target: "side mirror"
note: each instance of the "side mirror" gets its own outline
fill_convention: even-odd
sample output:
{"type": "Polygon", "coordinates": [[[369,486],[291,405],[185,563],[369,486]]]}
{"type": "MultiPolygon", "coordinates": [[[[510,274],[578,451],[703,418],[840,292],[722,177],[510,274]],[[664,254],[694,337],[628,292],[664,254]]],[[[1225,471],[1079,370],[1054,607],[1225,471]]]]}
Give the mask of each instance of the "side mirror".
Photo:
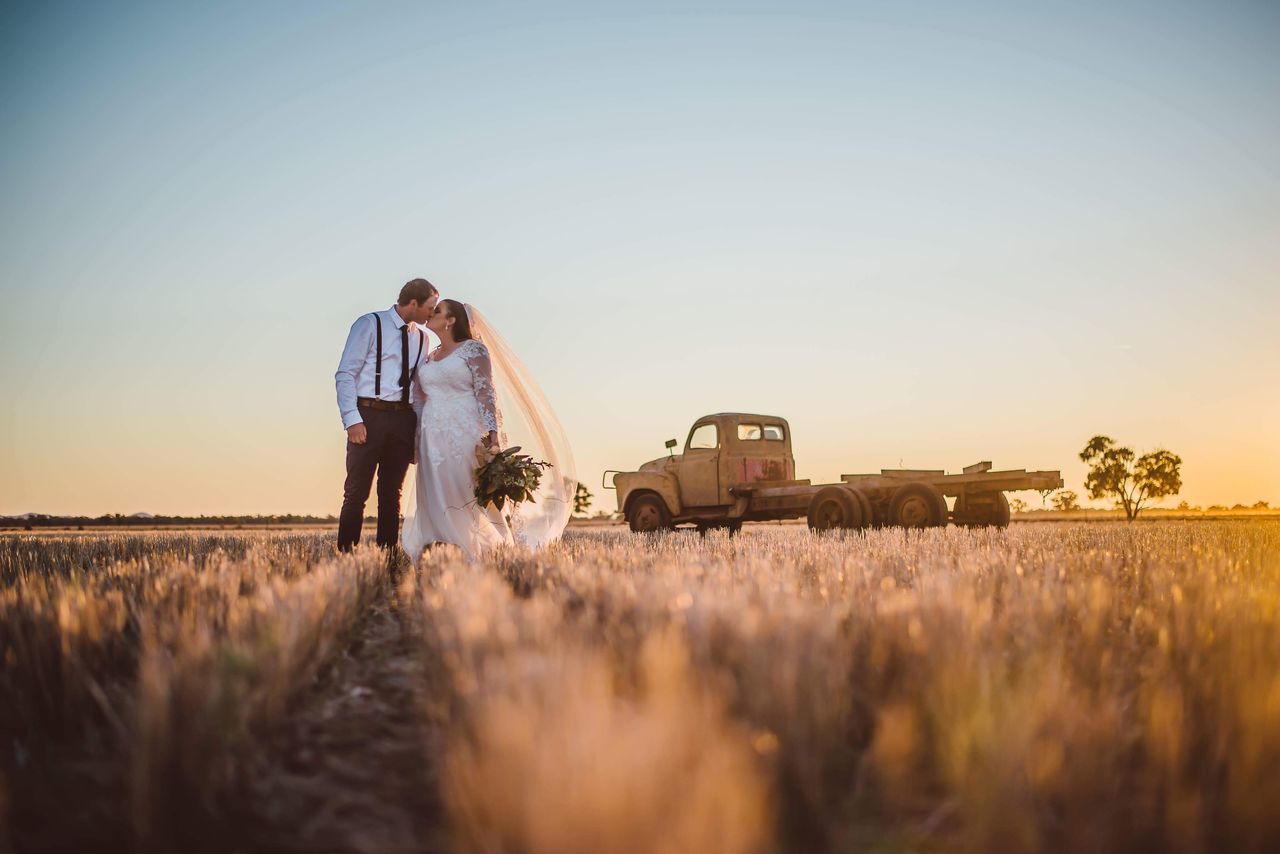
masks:
{"type": "Polygon", "coordinates": [[[670,439],[665,442],[665,446],[669,453],[669,455],[673,456],[673,451],[677,446],[679,442],[675,439],[670,439]]]}

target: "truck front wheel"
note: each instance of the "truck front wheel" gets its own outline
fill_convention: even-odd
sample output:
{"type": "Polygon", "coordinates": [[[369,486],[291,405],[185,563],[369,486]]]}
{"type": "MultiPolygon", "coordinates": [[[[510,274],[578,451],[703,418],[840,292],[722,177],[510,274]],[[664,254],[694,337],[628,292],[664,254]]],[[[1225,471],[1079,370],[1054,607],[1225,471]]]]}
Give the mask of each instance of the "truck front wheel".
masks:
{"type": "Polygon", "coordinates": [[[631,532],[645,533],[671,529],[671,515],[663,500],[657,494],[647,493],[635,497],[630,503],[626,515],[631,532]]]}

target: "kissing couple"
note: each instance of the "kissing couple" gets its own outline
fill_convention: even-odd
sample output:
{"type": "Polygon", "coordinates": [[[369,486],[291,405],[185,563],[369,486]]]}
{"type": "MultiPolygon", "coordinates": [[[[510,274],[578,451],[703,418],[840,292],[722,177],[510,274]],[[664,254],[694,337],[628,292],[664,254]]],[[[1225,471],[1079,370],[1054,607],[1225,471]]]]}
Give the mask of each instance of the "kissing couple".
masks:
{"type": "Polygon", "coordinates": [[[452,299],[441,299],[437,288],[424,278],[407,281],[392,308],[363,315],[350,328],[335,377],[338,406],[346,432],[346,477],[338,531],[338,549],[348,552],[359,543],[364,512],[375,477],[377,481],[377,545],[393,550],[399,541],[415,561],[428,546],[451,543],[473,560],[495,547],[514,544],[535,549],[559,538],[568,522],[576,482],[571,451],[560,426],[543,393],[502,338],[474,307],[452,299]],[[550,464],[531,500],[504,508],[482,507],[474,495],[478,449],[504,449],[510,442],[550,464]],[[400,514],[403,483],[410,466],[416,462],[416,472],[401,530],[400,514]]]}

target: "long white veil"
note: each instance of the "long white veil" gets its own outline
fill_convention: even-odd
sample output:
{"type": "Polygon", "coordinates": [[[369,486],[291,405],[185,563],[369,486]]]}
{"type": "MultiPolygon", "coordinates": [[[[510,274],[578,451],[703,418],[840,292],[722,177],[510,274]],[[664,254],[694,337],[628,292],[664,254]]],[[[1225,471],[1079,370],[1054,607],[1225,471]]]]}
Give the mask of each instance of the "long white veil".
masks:
{"type": "Polygon", "coordinates": [[[507,343],[482,313],[467,303],[466,308],[472,332],[487,348],[490,356],[501,424],[500,441],[503,447],[520,446],[522,454],[550,463],[552,467],[545,469],[533,501],[520,504],[512,520],[519,542],[536,549],[560,538],[571,515],[577,483],[575,466],[570,445],[563,429],[537,383],[507,343]]]}

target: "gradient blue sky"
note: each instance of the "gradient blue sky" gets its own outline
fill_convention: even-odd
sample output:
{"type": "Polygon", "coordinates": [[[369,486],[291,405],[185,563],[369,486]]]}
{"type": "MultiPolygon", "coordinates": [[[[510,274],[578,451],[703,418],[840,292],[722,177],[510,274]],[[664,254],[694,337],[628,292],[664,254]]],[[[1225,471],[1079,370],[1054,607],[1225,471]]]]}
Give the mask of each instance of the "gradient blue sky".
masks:
{"type": "Polygon", "coordinates": [[[1197,503],[1280,500],[1280,342],[1280,5],[1260,2],[647,4],[643,5],[265,3],[7,4],[0,13],[0,512],[337,512],[344,442],[331,380],[347,327],[357,314],[390,305],[402,281],[420,275],[485,310],[539,378],[573,439],[583,480],[654,457],[700,413],[729,409],[776,412],[792,420],[799,474],[817,479],[891,466],[956,468],[982,458],[1002,467],[1060,468],[1080,491],[1079,449],[1094,432],[1183,454],[1186,498],[1197,503]]]}

